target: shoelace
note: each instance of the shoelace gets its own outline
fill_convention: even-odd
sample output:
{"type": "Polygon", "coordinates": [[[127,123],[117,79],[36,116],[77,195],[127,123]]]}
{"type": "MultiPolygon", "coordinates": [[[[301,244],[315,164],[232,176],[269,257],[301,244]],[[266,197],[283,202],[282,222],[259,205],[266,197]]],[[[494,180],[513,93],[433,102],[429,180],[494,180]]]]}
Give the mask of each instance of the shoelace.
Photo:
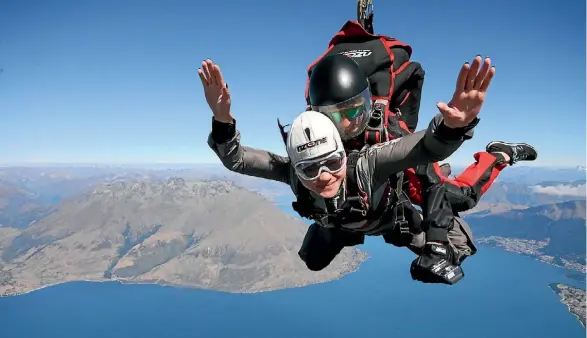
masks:
{"type": "Polygon", "coordinates": [[[516,163],[515,162],[526,159],[528,156],[528,155],[525,151],[524,147],[522,146],[516,146],[512,148],[512,162],[516,163]]]}

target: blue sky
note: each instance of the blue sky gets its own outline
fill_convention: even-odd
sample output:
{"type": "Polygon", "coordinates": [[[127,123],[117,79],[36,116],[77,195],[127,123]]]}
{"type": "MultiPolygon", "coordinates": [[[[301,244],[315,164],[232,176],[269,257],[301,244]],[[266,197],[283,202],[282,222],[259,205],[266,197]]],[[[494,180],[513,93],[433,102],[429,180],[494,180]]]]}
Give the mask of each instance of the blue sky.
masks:
{"type": "MultiPolygon", "coordinates": [[[[218,162],[205,142],[211,125],[211,114],[206,104],[196,70],[203,59],[210,57],[222,67],[233,97],[233,110],[246,145],[285,153],[276,125],[276,117],[290,121],[304,109],[305,69],[327,46],[329,40],[347,20],[355,18],[355,2],[302,0],[289,2],[216,0],[212,1],[37,1],[0,1],[0,93],[0,122],[3,140],[0,144],[0,163],[55,162],[100,162],[104,163],[139,162],[218,162]]],[[[413,59],[423,63],[426,73],[419,128],[423,128],[436,112],[435,101],[450,99],[459,67],[478,53],[492,57],[497,71],[474,139],[466,143],[450,160],[456,164],[465,164],[492,139],[533,143],[540,153],[536,166],[563,166],[585,164],[585,1],[555,1],[494,1],[473,6],[467,1],[410,1],[408,7],[396,8],[397,1],[375,0],[375,30],[412,44],[414,50],[413,59]]]]}

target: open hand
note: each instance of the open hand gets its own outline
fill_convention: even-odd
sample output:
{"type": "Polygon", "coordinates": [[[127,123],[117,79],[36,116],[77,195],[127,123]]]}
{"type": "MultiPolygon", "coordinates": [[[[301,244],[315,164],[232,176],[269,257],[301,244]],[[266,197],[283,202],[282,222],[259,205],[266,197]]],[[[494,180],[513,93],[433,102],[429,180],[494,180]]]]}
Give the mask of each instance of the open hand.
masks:
{"type": "Polygon", "coordinates": [[[228,123],[234,121],[230,111],[231,105],[231,100],[227,85],[224,80],[219,66],[215,64],[209,59],[202,62],[202,68],[198,70],[198,74],[202,83],[207,103],[212,111],[215,119],[220,122],[228,123]]]}
{"type": "Polygon", "coordinates": [[[462,66],[457,79],[456,88],[451,101],[447,104],[443,102],[437,103],[437,107],[444,118],[444,124],[450,128],[458,128],[467,126],[477,117],[482,107],[486,97],[487,90],[495,73],[495,67],[491,67],[491,59],[488,57],[482,60],[481,56],[476,56],[470,66],[468,62],[462,66]]]}

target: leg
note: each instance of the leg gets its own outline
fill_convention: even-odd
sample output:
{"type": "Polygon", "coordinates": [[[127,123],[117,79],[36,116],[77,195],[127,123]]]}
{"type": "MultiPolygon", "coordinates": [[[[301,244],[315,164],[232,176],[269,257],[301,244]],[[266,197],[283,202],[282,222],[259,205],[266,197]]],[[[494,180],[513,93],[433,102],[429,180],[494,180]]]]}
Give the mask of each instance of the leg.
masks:
{"type": "Polygon", "coordinates": [[[331,262],[342,250],[346,246],[353,246],[365,243],[363,234],[347,232],[339,229],[322,227],[314,223],[308,229],[298,254],[305,263],[308,268],[313,271],[319,271],[327,267],[331,262]]]}
{"type": "Polygon", "coordinates": [[[452,207],[455,212],[462,212],[471,209],[476,206],[482,196],[489,188],[493,183],[503,168],[508,165],[504,156],[500,154],[492,154],[488,152],[480,152],[474,155],[476,162],[470,166],[458,176],[453,179],[446,178],[447,188],[447,196],[452,207]]]}
{"type": "Polygon", "coordinates": [[[531,146],[524,143],[509,143],[498,141],[493,141],[488,144],[486,148],[486,152],[481,152],[474,155],[476,162],[470,166],[460,175],[453,180],[447,178],[447,194],[455,212],[460,212],[472,209],[478,202],[483,195],[491,186],[503,168],[508,165],[512,165],[520,161],[534,161],[537,157],[537,151],[531,146]]]}
{"type": "Polygon", "coordinates": [[[471,209],[476,206],[483,194],[488,190],[499,174],[502,169],[519,161],[534,161],[537,157],[536,151],[532,146],[522,143],[507,143],[499,141],[495,141],[488,144],[485,152],[479,152],[474,155],[476,162],[470,166],[458,176],[453,179],[447,177],[444,173],[442,168],[436,162],[432,165],[424,166],[419,167],[417,171],[418,177],[423,188],[442,181],[446,182],[447,196],[452,207],[455,212],[462,212],[471,209]]]}
{"type": "Polygon", "coordinates": [[[469,225],[461,218],[455,216],[454,221],[454,227],[449,231],[448,236],[449,241],[454,250],[457,255],[457,259],[459,263],[462,263],[467,257],[472,256],[478,251],[473,242],[472,230],[469,225]]]}

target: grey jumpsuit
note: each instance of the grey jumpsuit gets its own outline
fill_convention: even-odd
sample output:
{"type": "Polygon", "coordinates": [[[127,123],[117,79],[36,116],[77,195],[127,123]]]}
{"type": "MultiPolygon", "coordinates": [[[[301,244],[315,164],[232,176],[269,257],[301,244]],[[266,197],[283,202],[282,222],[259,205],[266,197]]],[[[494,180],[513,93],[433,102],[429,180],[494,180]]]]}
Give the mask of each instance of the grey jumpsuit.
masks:
{"type": "MultiPolygon", "coordinates": [[[[420,165],[441,161],[453,154],[465,140],[473,136],[473,128],[459,129],[451,129],[442,124],[442,115],[437,115],[431,121],[428,128],[384,143],[373,145],[359,157],[356,167],[356,182],[366,197],[366,203],[372,210],[384,204],[381,199],[387,198],[385,191],[388,186],[390,175],[420,165]]],[[[216,154],[227,169],[237,173],[281,182],[289,185],[296,196],[299,180],[288,157],[281,156],[271,152],[240,145],[240,133],[236,128],[236,120],[231,125],[213,120],[212,131],[208,138],[208,145],[216,154]]],[[[346,246],[362,244],[364,233],[375,232],[381,223],[364,221],[364,222],[339,225],[354,232],[341,231],[332,224],[314,224],[310,226],[299,255],[311,270],[319,270],[327,266],[334,257],[346,246]]],[[[326,211],[327,201],[314,193],[310,192],[315,202],[314,206],[326,211]]]]}

